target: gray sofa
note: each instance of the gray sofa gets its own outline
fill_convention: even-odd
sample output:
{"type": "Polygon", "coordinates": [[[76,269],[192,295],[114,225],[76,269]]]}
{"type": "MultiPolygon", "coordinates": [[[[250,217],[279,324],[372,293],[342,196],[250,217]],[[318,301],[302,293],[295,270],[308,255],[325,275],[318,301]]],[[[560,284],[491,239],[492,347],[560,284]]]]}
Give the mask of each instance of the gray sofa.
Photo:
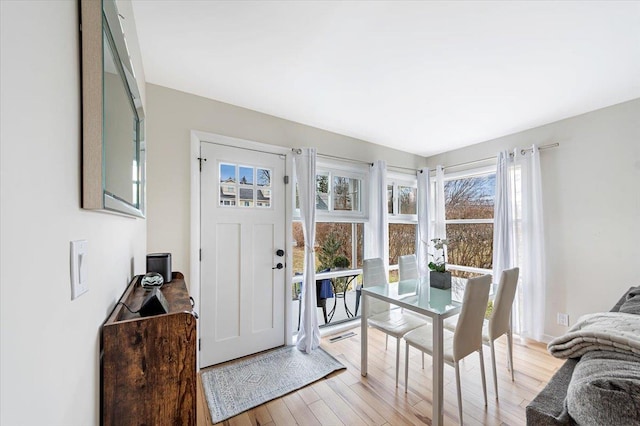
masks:
{"type": "MultiPolygon", "coordinates": [[[[554,375],[547,385],[531,402],[526,408],[527,425],[544,426],[573,425],[640,425],[640,371],[640,357],[632,356],[624,357],[614,352],[602,351],[594,351],[576,359],[568,359],[554,375]],[[585,383],[585,379],[594,379],[581,387],[596,387],[598,397],[594,398],[587,392],[581,395],[576,382],[570,392],[571,379],[585,383]],[[598,380],[606,375],[618,376],[612,381],[598,380]]],[[[611,310],[611,312],[622,312],[640,314],[640,287],[632,287],[621,298],[611,310]]]]}

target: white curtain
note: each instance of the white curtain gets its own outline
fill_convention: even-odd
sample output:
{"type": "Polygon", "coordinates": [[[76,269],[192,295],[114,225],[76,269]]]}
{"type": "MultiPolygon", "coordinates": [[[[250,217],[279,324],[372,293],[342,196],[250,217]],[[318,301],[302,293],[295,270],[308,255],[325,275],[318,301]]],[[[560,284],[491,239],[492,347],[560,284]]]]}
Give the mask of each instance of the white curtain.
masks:
{"type": "Polygon", "coordinates": [[[515,266],[515,259],[516,247],[514,239],[515,232],[513,219],[514,213],[514,195],[512,181],[514,177],[513,168],[513,162],[508,151],[498,152],[495,183],[494,214],[493,239],[493,272],[494,282],[497,282],[503,270],[509,269],[515,266]]]}
{"type": "Polygon", "coordinates": [[[365,226],[366,231],[365,258],[382,258],[385,269],[388,274],[388,259],[389,255],[388,242],[388,214],[387,193],[386,162],[382,160],[378,160],[372,165],[370,176],[369,207],[369,219],[365,226]]]}
{"type": "MultiPolygon", "coordinates": [[[[432,232],[430,232],[430,239],[438,238],[442,239],[446,239],[445,210],[444,178],[444,170],[443,166],[439,165],[436,167],[435,184],[435,212],[432,232]]],[[[430,253],[435,254],[437,252],[430,241],[430,253]]],[[[444,251],[445,255],[445,262],[447,259],[446,248],[444,251]]]]}
{"type": "Polygon", "coordinates": [[[315,240],[316,192],[316,148],[303,148],[294,152],[294,158],[300,208],[305,245],[304,268],[301,298],[302,298],[300,327],[297,336],[297,348],[301,351],[309,353],[320,345],[320,335],[316,309],[315,260],[314,246],[315,240]]]}
{"type": "Polygon", "coordinates": [[[520,267],[520,280],[514,310],[514,332],[522,336],[542,341],[544,333],[545,302],[546,268],[544,254],[544,237],[541,177],[538,148],[534,145],[528,149],[517,149],[510,155],[506,152],[499,153],[496,177],[495,211],[494,216],[494,276],[498,277],[502,270],[515,266],[520,267]]]}
{"type": "Polygon", "coordinates": [[[429,208],[431,187],[429,172],[429,168],[424,168],[418,171],[417,176],[418,204],[417,208],[418,222],[416,237],[416,253],[419,276],[424,276],[428,275],[429,252],[431,245],[430,239],[431,239],[430,229],[431,225],[429,208]]]}
{"type": "Polygon", "coordinates": [[[544,255],[544,237],[541,174],[538,148],[534,145],[529,149],[514,152],[516,176],[515,182],[519,184],[520,192],[516,191],[516,223],[520,223],[516,228],[516,238],[518,242],[518,255],[521,267],[522,285],[520,289],[521,312],[517,331],[523,336],[532,338],[539,341],[543,340],[544,330],[546,273],[546,267],[544,255]]]}

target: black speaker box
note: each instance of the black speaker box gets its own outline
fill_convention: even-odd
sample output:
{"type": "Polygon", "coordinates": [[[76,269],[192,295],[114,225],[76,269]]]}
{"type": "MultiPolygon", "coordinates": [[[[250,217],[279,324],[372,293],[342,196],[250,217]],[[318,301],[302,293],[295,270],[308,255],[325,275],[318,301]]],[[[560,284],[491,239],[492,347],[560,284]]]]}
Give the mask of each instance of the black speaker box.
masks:
{"type": "Polygon", "coordinates": [[[146,260],[146,264],[147,272],[156,272],[162,275],[164,280],[164,284],[168,283],[172,280],[171,257],[171,253],[152,253],[147,255],[146,260]]]}
{"type": "Polygon", "coordinates": [[[168,313],[168,305],[166,300],[162,293],[159,289],[155,288],[150,292],[150,294],[145,297],[139,310],[140,316],[143,317],[168,313]]]}

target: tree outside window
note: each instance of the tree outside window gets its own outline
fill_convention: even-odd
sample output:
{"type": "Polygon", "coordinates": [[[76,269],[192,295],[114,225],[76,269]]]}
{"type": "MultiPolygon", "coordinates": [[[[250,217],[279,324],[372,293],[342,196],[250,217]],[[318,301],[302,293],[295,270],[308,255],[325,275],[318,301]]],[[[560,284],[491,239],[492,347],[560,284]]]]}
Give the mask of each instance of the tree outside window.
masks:
{"type": "Polygon", "coordinates": [[[447,249],[447,263],[454,276],[466,278],[477,274],[466,271],[456,270],[455,265],[459,266],[491,270],[493,257],[493,226],[495,183],[495,172],[486,174],[452,179],[445,181],[445,200],[446,232],[449,243],[447,249]]]}
{"type": "MultiPolygon", "coordinates": [[[[416,230],[416,224],[408,223],[389,223],[389,265],[397,265],[399,261],[399,257],[403,255],[414,254],[415,252],[416,230]]],[[[398,281],[398,269],[391,269],[389,272],[389,281],[392,282],[398,281]]]]}
{"type": "Polygon", "coordinates": [[[333,210],[343,210],[347,211],[360,210],[359,202],[360,196],[359,192],[360,180],[341,176],[334,176],[333,181],[333,210]]]}
{"type": "MultiPolygon", "coordinates": [[[[350,264],[350,268],[357,269],[363,267],[364,246],[364,223],[356,223],[318,222],[316,225],[316,237],[315,250],[316,270],[322,270],[331,267],[335,262],[336,258],[343,256],[349,260],[350,264]]],[[[304,266],[304,235],[301,222],[294,221],[292,226],[293,244],[293,273],[302,273],[304,266]]],[[[295,290],[292,294],[296,295],[295,290]]]]}
{"type": "Polygon", "coordinates": [[[416,229],[417,225],[417,182],[414,176],[396,174],[391,176],[387,186],[387,202],[389,217],[389,224],[388,228],[389,238],[389,281],[394,282],[398,280],[398,260],[401,255],[415,254],[416,229]]]}
{"type": "Polygon", "coordinates": [[[417,215],[417,187],[402,186],[398,186],[399,198],[399,213],[402,214],[417,215]]]}

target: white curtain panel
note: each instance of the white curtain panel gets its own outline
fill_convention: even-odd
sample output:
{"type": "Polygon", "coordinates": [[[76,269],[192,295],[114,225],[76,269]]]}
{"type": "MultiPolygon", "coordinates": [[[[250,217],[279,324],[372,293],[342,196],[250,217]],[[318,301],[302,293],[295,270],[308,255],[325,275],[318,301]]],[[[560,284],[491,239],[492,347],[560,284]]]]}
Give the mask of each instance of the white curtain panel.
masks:
{"type": "Polygon", "coordinates": [[[545,311],[545,273],[543,214],[542,202],[541,177],[538,148],[534,145],[529,149],[516,149],[511,155],[506,151],[498,153],[497,161],[494,223],[493,274],[498,278],[503,270],[516,266],[520,267],[519,285],[513,313],[513,330],[519,335],[539,341],[543,340],[545,311]]]}
{"type": "Polygon", "coordinates": [[[300,327],[297,336],[297,348],[301,351],[309,353],[318,347],[320,343],[320,335],[317,314],[317,308],[315,278],[315,260],[314,245],[315,241],[316,191],[316,148],[302,148],[298,151],[294,151],[294,158],[302,223],[305,245],[304,268],[301,298],[302,298],[300,327]]]}
{"type": "Polygon", "coordinates": [[[519,184],[515,190],[516,200],[516,236],[518,243],[518,254],[522,284],[520,288],[520,296],[521,308],[519,314],[519,334],[539,341],[543,340],[544,330],[546,273],[546,264],[544,254],[544,236],[541,174],[538,148],[534,144],[530,149],[514,151],[514,161],[516,180],[519,184]]]}
{"type": "Polygon", "coordinates": [[[416,254],[418,266],[418,271],[421,277],[428,275],[429,252],[430,248],[430,229],[431,225],[429,208],[431,187],[429,172],[429,168],[423,168],[417,172],[418,208],[417,207],[418,223],[416,237],[416,254]]]}
{"type": "MultiPolygon", "coordinates": [[[[433,230],[429,233],[430,239],[438,238],[442,239],[446,239],[445,208],[444,177],[444,170],[443,166],[439,165],[436,167],[435,184],[435,215],[433,225],[433,230]]],[[[431,241],[429,246],[430,253],[437,253],[431,241]]],[[[448,259],[445,248],[445,261],[448,259]]]]}
{"type": "Polygon", "coordinates": [[[387,193],[386,162],[383,160],[378,160],[372,165],[370,175],[369,210],[369,221],[365,225],[366,242],[365,243],[365,258],[379,258],[383,259],[385,269],[388,273],[388,260],[389,256],[388,241],[388,216],[387,193]]]}
{"type": "Polygon", "coordinates": [[[494,280],[498,280],[503,270],[509,269],[515,266],[515,257],[516,247],[514,237],[515,232],[513,219],[514,215],[513,211],[515,195],[512,182],[514,175],[513,161],[508,151],[498,152],[495,184],[493,240],[493,274],[494,280]]]}

